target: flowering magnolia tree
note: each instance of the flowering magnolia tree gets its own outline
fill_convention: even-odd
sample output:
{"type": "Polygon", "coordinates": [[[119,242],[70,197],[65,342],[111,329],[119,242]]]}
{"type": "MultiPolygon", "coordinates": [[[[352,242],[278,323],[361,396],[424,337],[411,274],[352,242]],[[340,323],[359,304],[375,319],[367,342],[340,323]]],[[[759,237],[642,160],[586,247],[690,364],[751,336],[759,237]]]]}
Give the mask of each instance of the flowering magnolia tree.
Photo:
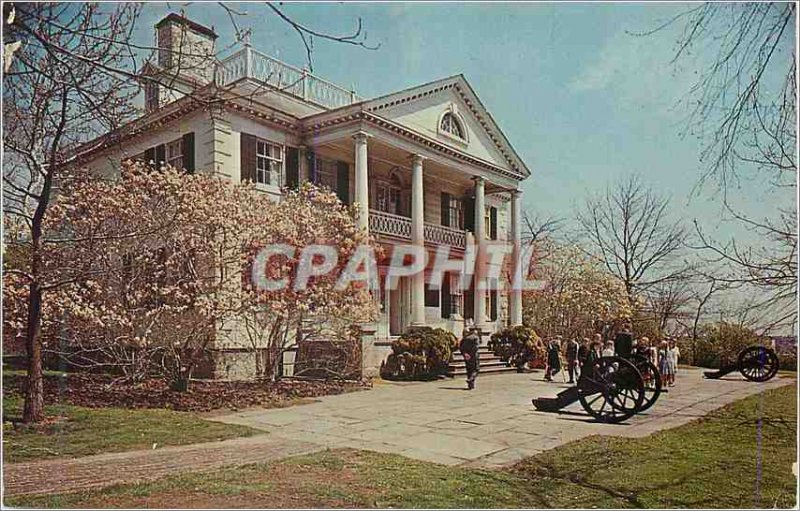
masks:
{"type": "MultiPolygon", "coordinates": [[[[334,194],[306,184],[297,192],[290,192],[278,203],[248,184],[238,184],[204,175],[187,175],[166,166],[157,172],[145,165],[126,162],[119,180],[102,180],[80,170],[66,177],[48,216],[45,258],[46,292],[43,310],[43,336],[46,350],[61,355],[77,366],[116,368],[129,382],[156,374],[165,378],[174,389],[185,390],[196,367],[207,359],[208,348],[251,348],[262,373],[277,378],[278,359],[289,344],[316,336],[345,339],[353,323],[372,319],[374,308],[365,281],[339,286],[339,272],[360,245],[372,246],[370,240],[356,226],[352,211],[341,204],[334,194]],[[316,259],[304,260],[300,250],[311,243],[330,248],[337,260],[318,268],[316,259]],[[287,286],[280,290],[264,290],[252,284],[253,270],[261,270],[270,278],[286,274],[287,286]],[[270,258],[264,266],[256,269],[255,256],[265,247],[278,245],[295,252],[291,257],[270,258]],[[297,265],[308,265],[312,275],[302,287],[297,281],[297,265]]],[[[5,279],[6,324],[20,331],[25,319],[23,280],[12,274],[5,279]]]]}
{"type": "Polygon", "coordinates": [[[252,347],[262,349],[257,361],[257,370],[272,381],[279,377],[280,360],[287,347],[309,340],[325,339],[346,343],[353,340],[353,324],[374,320],[378,308],[370,293],[367,280],[342,278],[355,270],[368,275],[370,255],[380,251],[374,240],[357,226],[355,219],[356,210],[341,203],[334,193],[305,182],[296,191],[287,191],[281,201],[273,204],[269,222],[263,224],[249,245],[249,273],[242,298],[234,303],[231,309],[252,347]],[[274,253],[265,256],[262,247],[279,247],[274,253]]]}
{"type": "Polygon", "coordinates": [[[242,246],[254,236],[254,229],[266,221],[263,210],[270,202],[250,186],[236,185],[206,176],[185,174],[168,167],[157,172],[141,163],[125,163],[120,180],[102,180],[81,170],[65,177],[47,219],[48,242],[43,260],[50,276],[43,317],[45,349],[59,354],[79,366],[112,366],[134,381],[158,372],[177,388],[183,388],[209,343],[214,340],[215,326],[225,321],[225,294],[236,291],[240,272],[225,271],[242,263],[242,246]]]}
{"type": "Polygon", "coordinates": [[[546,252],[548,256],[532,265],[531,277],[540,281],[541,289],[523,292],[523,321],[545,337],[560,335],[565,338],[585,337],[603,331],[607,326],[624,319],[630,318],[632,312],[625,288],[621,281],[603,269],[601,264],[587,256],[576,247],[552,245],[546,252]]]}

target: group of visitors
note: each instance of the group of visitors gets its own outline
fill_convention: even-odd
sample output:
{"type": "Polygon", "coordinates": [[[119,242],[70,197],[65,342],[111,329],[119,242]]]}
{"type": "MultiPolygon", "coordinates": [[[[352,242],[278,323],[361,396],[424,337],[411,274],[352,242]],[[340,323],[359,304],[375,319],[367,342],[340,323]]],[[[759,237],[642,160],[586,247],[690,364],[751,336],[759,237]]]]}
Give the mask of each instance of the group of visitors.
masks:
{"type": "Polygon", "coordinates": [[[580,374],[582,367],[591,365],[598,357],[620,356],[627,358],[634,353],[647,358],[658,368],[664,388],[674,385],[680,355],[680,351],[675,340],[668,336],[660,342],[652,341],[647,337],[634,338],[629,324],[625,324],[614,340],[603,341],[603,336],[597,332],[592,339],[584,338],[580,341],[574,339],[564,342],[561,336],[556,336],[547,342],[547,354],[544,380],[550,381],[563,370],[562,364],[566,365],[566,371],[569,377],[569,383],[575,383],[580,374]]]}
{"type": "MultiPolygon", "coordinates": [[[[570,385],[574,383],[580,376],[582,368],[591,366],[597,358],[613,356],[629,358],[633,353],[647,358],[660,370],[663,392],[667,386],[674,386],[680,351],[675,340],[668,336],[660,342],[652,341],[646,336],[636,339],[632,336],[630,324],[626,323],[617,334],[614,341],[608,340],[604,342],[601,333],[594,334],[594,339],[584,338],[580,341],[573,339],[564,342],[560,335],[548,340],[544,380],[550,381],[563,370],[562,362],[566,367],[570,385]]],[[[479,366],[480,331],[472,324],[468,324],[465,329],[459,345],[459,350],[464,358],[467,374],[467,389],[474,390],[479,366]]]]}

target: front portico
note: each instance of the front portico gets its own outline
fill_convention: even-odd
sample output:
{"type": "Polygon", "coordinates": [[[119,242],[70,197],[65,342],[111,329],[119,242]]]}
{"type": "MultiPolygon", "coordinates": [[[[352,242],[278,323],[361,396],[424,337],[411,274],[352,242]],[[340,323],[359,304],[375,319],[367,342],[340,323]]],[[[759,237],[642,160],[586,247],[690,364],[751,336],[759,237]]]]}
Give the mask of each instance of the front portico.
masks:
{"type": "MultiPolygon", "coordinates": [[[[400,278],[396,288],[380,291],[376,297],[381,307],[381,316],[376,327],[376,337],[387,340],[411,326],[423,325],[444,327],[459,335],[465,319],[472,320],[487,333],[505,325],[521,324],[521,292],[508,289],[507,281],[487,283],[484,279],[475,279],[465,288],[459,284],[466,267],[451,266],[441,282],[430,282],[431,268],[437,247],[447,246],[452,260],[468,263],[464,256],[468,245],[475,245],[480,265],[484,256],[481,248],[489,242],[504,242],[519,248],[521,181],[529,173],[499,132],[493,130],[488,113],[482,118],[470,112],[463,94],[453,94],[470,88],[460,76],[394,95],[312,116],[303,120],[303,136],[306,153],[315,155],[310,159],[300,156],[306,164],[299,177],[325,182],[319,162],[327,158],[346,163],[349,169],[336,175],[338,194],[357,204],[360,226],[371,233],[389,251],[398,244],[408,244],[427,249],[429,262],[426,271],[400,278]],[[426,130],[416,124],[426,119],[435,123],[426,130]],[[403,101],[404,94],[426,99],[403,101]],[[434,92],[425,95],[424,88],[432,88],[434,92]]],[[[519,261],[519,249],[514,249],[507,260],[519,261]]],[[[385,277],[388,258],[380,267],[381,277],[385,277]]]]}

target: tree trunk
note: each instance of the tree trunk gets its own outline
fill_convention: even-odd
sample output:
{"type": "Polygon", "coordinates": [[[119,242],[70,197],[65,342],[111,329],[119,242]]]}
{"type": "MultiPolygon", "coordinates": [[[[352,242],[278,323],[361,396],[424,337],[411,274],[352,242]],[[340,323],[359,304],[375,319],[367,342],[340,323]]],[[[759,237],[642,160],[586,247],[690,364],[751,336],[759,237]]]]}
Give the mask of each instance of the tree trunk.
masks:
{"type": "Polygon", "coordinates": [[[30,284],[28,304],[28,318],[26,332],[26,347],[28,367],[28,380],[24,404],[23,423],[29,423],[41,422],[44,418],[42,360],[41,337],[41,318],[42,290],[35,281],[30,284]]]}

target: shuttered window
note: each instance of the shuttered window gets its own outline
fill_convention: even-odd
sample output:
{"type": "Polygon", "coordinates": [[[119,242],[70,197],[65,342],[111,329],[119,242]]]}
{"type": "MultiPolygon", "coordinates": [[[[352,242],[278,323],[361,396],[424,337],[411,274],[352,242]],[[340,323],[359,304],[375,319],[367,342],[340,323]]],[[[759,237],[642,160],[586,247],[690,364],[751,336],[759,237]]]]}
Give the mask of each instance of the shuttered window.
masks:
{"type": "Polygon", "coordinates": [[[193,174],[195,170],[195,149],[194,132],[189,132],[191,133],[184,134],[182,138],[183,167],[188,174],[193,174]]]}
{"type": "Polygon", "coordinates": [[[256,137],[252,135],[244,133],[241,133],[240,138],[240,169],[241,181],[247,181],[256,182],[256,137]]]}
{"type": "Polygon", "coordinates": [[[498,220],[498,211],[496,207],[490,207],[489,212],[490,212],[489,216],[490,222],[489,234],[491,240],[497,240],[498,238],[497,234],[498,220]]]}
{"type": "Polygon", "coordinates": [[[288,189],[297,189],[299,185],[299,153],[297,148],[287,147],[286,150],[286,159],[285,184],[288,189]]]}
{"type": "Polygon", "coordinates": [[[184,165],[183,162],[183,148],[182,139],[177,139],[166,144],[166,163],[176,169],[182,169],[184,165]]]}
{"type": "Polygon", "coordinates": [[[283,167],[283,149],[280,145],[261,140],[257,140],[256,145],[256,183],[269,184],[279,186],[283,167]]]}

